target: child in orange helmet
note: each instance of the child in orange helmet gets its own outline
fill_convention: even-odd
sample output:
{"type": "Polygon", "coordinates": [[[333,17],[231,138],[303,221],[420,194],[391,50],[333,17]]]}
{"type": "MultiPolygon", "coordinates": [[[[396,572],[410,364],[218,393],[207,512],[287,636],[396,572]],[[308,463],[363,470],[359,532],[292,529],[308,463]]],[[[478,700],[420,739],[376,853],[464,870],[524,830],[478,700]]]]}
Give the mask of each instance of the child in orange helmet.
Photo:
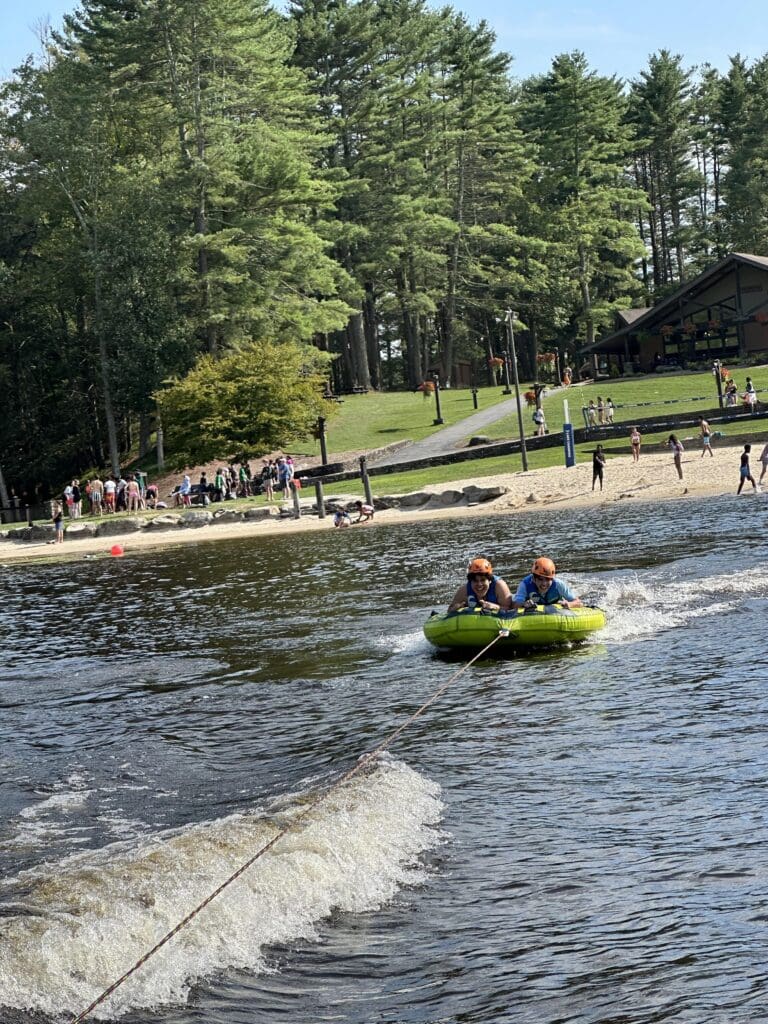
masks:
{"type": "Polygon", "coordinates": [[[554,562],[546,557],[538,557],[533,563],[531,573],[522,580],[514,596],[513,605],[514,609],[529,609],[538,604],[550,605],[559,604],[567,608],[582,606],[582,602],[563,581],[556,579],[556,568],[554,562]]]}
{"type": "Polygon", "coordinates": [[[462,608],[479,608],[485,611],[497,612],[508,610],[511,606],[511,592],[506,582],[493,573],[493,568],[489,560],[483,557],[478,557],[471,560],[467,569],[467,582],[459,587],[447,611],[457,611],[462,608]]]}

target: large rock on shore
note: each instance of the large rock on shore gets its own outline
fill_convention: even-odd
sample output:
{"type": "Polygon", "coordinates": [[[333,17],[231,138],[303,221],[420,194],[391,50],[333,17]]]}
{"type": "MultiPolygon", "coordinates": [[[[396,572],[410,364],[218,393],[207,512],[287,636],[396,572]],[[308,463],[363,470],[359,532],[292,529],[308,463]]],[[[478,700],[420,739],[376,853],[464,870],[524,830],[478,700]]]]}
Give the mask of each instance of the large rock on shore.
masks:
{"type": "Polygon", "coordinates": [[[486,487],[482,487],[475,485],[468,485],[463,488],[463,493],[466,499],[469,504],[483,503],[495,500],[501,497],[508,492],[508,488],[498,485],[486,487]]]}
{"type": "Polygon", "coordinates": [[[65,534],[66,540],[73,540],[94,538],[97,534],[97,524],[89,523],[74,522],[67,526],[65,534]]]}
{"type": "Polygon", "coordinates": [[[447,508],[459,504],[465,504],[465,499],[463,491],[452,489],[448,489],[431,495],[428,503],[424,506],[426,510],[447,508]]]}
{"type": "Polygon", "coordinates": [[[146,524],[146,528],[155,531],[160,531],[177,530],[183,526],[182,516],[174,513],[168,513],[155,517],[146,524]]]}
{"type": "Polygon", "coordinates": [[[249,521],[255,521],[271,519],[278,519],[278,512],[272,507],[266,506],[264,507],[254,507],[247,509],[244,513],[244,518],[249,521]]]}
{"type": "Polygon", "coordinates": [[[25,527],[9,531],[7,538],[16,541],[45,541],[55,539],[55,532],[52,524],[44,524],[25,527]]]}
{"type": "Polygon", "coordinates": [[[97,537],[105,537],[116,536],[128,533],[137,532],[144,528],[144,521],[138,517],[123,517],[117,514],[114,517],[110,516],[99,523],[96,532],[97,537]]]}
{"type": "Polygon", "coordinates": [[[213,521],[213,515],[207,510],[202,509],[184,512],[180,517],[182,525],[189,528],[196,528],[208,525],[213,521]]]}
{"type": "Polygon", "coordinates": [[[213,523],[221,523],[242,522],[243,518],[243,512],[234,509],[220,508],[213,513],[213,523]]]}

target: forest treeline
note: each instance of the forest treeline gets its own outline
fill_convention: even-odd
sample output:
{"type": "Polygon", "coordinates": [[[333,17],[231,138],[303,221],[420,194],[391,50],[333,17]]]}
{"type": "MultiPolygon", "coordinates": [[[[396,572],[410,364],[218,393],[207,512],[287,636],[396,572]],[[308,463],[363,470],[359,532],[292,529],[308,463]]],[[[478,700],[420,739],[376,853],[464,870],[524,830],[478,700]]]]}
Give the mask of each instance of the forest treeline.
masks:
{"type": "Polygon", "coordinates": [[[421,0],[295,0],[285,14],[258,0],[84,0],[58,31],[47,33],[40,55],[17,69],[0,92],[0,463],[11,479],[40,480],[88,465],[117,465],[125,450],[148,447],[162,382],[185,376],[199,359],[264,352],[302,344],[336,355],[330,369],[335,387],[413,388],[435,370],[449,383],[459,362],[469,362],[483,382],[489,357],[503,349],[505,309],[519,312],[522,375],[532,375],[540,348],[577,349],[611,327],[616,309],[650,304],[729,250],[768,253],[768,56],[749,64],[736,55],[726,71],[686,67],[683,57],[661,50],[632,82],[597,74],[579,51],[555,56],[548,73],[519,82],[487,23],[473,24],[455,9],[432,10],[421,0]]]}

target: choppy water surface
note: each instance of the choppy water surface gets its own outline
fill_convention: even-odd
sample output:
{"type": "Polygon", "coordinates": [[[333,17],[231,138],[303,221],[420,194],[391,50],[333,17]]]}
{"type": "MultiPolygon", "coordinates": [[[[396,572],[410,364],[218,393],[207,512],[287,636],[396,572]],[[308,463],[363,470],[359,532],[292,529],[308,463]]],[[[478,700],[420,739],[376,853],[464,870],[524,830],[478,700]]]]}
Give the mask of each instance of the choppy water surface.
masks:
{"type": "Polygon", "coordinates": [[[194,546],[124,558],[0,571],[3,671],[0,686],[0,1021],[20,1024],[65,1020],[81,1010],[333,779],[406,717],[460,666],[433,653],[420,634],[424,617],[451,597],[470,555],[487,553],[514,584],[536,553],[551,552],[576,588],[606,608],[610,623],[599,639],[578,649],[474,664],[398,741],[390,754],[315,811],[96,1011],[95,1017],[167,1024],[268,1021],[433,1024],[440,1022],[723,1022],[766,1021],[768,926],[768,711],[765,640],[768,556],[760,498],[454,521],[194,546]]]}

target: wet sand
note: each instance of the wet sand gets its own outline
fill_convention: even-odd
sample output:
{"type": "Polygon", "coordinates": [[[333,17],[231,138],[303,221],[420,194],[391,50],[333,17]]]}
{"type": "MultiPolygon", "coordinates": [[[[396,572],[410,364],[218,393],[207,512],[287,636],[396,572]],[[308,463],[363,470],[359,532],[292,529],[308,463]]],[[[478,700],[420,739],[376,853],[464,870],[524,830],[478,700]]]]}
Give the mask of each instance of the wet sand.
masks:
{"type": "MultiPolygon", "coordinates": [[[[501,497],[488,503],[468,505],[465,501],[440,508],[377,511],[373,522],[353,525],[352,529],[373,529],[401,522],[519,513],[534,509],[579,507],[627,502],[656,502],[719,495],[736,492],[739,480],[739,458],[744,446],[717,447],[713,457],[701,456],[701,447],[690,442],[682,460],[684,479],[679,481],[669,450],[645,449],[636,464],[629,455],[610,458],[605,468],[604,491],[592,491],[592,462],[583,462],[571,468],[557,467],[485,477],[425,487],[424,491],[438,494],[474,483],[479,486],[504,486],[508,491],[501,497]]],[[[297,520],[291,518],[239,523],[226,523],[161,532],[145,531],[113,537],[66,540],[60,545],[38,542],[0,541],[0,566],[29,561],[47,561],[109,555],[112,545],[121,544],[126,555],[143,550],[247,537],[289,536],[295,533],[334,529],[331,515],[322,520],[312,514],[297,520]]],[[[387,495],[387,477],[371,478],[374,494],[387,495]]],[[[758,479],[762,468],[757,456],[762,448],[754,445],[751,462],[753,475],[758,479]]],[[[753,497],[751,484],[747,483],[739,500],[749,500],[753,497]]],[[[350,490],[350,499],[361,494],[350,490]]],[[[764,481],[768,493],[768,473],[764,481]]]]}

